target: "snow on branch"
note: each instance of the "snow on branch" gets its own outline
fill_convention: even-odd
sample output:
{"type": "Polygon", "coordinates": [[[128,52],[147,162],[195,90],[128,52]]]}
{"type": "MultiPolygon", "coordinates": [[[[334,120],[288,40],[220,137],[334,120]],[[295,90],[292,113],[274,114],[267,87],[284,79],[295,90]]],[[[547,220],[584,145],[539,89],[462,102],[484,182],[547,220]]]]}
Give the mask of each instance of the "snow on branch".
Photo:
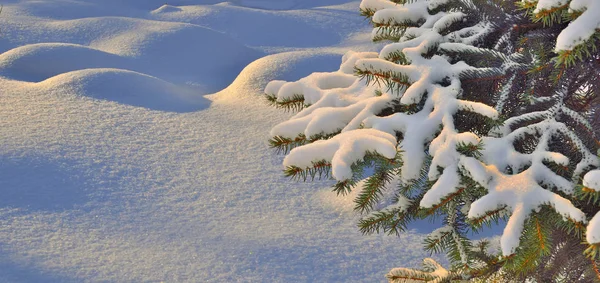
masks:
{"type": "Polygon", "coordinates": [[[293,149],[286,157],[283,163],[285,167],[293,166],[301,168],[307,168],[312,166],[315,161],[324,160],[331,161],[332,175],[335,179],[342,181],[352,178],[351,164],[363,159],[367,153],[372,152],[380,154],[389,159],[393,159],[396,155],[396,140],[395,136],[379,131],[371,129],[359,129],[342,133],[328,140],[322,140],[300,147],[293,149]]]}
{"type": "MultiPolygon", "coordinates": [[[[591,216],[584,213],[576,199],[582,189],[600,201],[599,157],[594,154],[598,144],[590,118],[598,111],[589,97],[585,103],[579,103],[579,96],[570,94],[572,89],[589,88],[588,76],[567,63],[553,70],[566,50],[561,42],[571,35],[572,26],[581,28],[576,38],[567,40],[574,45],[582,44],[597,34],[600,2],[593,0],[523,0],[520,6],[533,13],[571,15],[567,28],[554,32],[554,39],[542,32],[529,31],[547,27],[542,24],[528,22],[524,12],[513,5],[490,0],[416,0],[410,1],[362,0],[360,9],[374,25],[373,40],[392,40],[379,52],[347,52],[337,72],[312,74],[295,82],[272,81],[265,90],[268,100],[277,107],[299,110],[297,114],[271,129],[271,145],[288,154],[284,161],[287,175],[295,177],[330,175],[339,182],[333,187],[337,193],[359,188],[356,210],[365,216],[359,223],[361,231],[368,233],[378,231],[399,232],[413,219],[442,216],[445,226],[428,237],[427,246],[433,251],[446,250],[455,269],[472,274],[482,271],[481,260],[475,259],[467,229],[504,218],[508,220],[501,239],[502,262],[490,259],[488,264],[492,269],[511,260],[530,261],[532,254],[514,255],[525,249],[521,243],[547,245],[549,229],[539,229],[537,236],[525,225],[540,225],[541,211],[558,215],[553,224],[581,234],[591,216]],[[558,53],[546,50],[548,40],[556,40],[558,53]],[[583,189],[577,188],[583,174],[583,189]],[[573,109],[578,102],[584,111],[573,109]]],[[[450,273],[430,262],[428,270],[394,269],[388,275],[389,280],[447,280],[450,273]]],[[[596,245],[600,256],[600,216],[595,216],[589,223],[586,236],[588,243],[596,245]]],[[[532,255],[536,258],[544,255],[539,252],[532,255]]]]}

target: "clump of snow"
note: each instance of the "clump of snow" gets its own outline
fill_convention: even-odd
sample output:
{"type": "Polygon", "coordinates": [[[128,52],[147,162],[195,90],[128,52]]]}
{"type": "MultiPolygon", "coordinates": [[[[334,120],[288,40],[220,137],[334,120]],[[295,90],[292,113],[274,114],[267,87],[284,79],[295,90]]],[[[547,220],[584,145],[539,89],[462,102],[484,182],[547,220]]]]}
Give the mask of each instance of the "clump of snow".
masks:
{"type": "MultiPolygon", "coordinates": [[[[562,6],[568,4],[569,0],[538,0],[537,3],[536,10],[535,8],[534,12],[537,13],[543,10],[548,10],[553,8],[557,8],[562,6]]],[[[525,1],[532,2],[537,2],[534,0],[527,0],[525,1]]]]}
{"type": "MultiPolygon", "coordinates": [[[[387,276],[393,276],[396,274],[414,274],[420,277],[427,278],[431,278],[431,280],[426,280],[429,282],[435,282],[433,283],[443,282],[451,273],[440,264],[431,258],[425,258],[422,263],[424,272],[419,270],[415,270],[406,268],[394,268],[389,272],[387,276]]],[[[423,281],[422,279],[415,279],[407,282],[416,281],[414,282],[423,281]]]]}
{"type": "Polygon", "coordinates": [[[594,190],[600,192],[600,170],[592,170],[585,175],[583,181],[583,186],[589,189],[594,190]]]}
{"type": "Polygon", "coordinates": [[[351,164],[363,159],[367,152],[378,153],[389,159],[395,158],[396,152],[396,136],[372,129],[359,129],[342,133],[328,140],[317,141],[302,147],[294,148],[286,157],[283,162],[284,166],[296,166],[302,168],[312,167],[313,162],[317,162],[322,160],[331,161],[332,172],[332,176],[338,180],[346,180],[352,178],[351,164]]]}
{"type": "Polygon", "coordinates": [[[595,33],[600,29],[600,5],[600,1],[590,0],[572,0],[569,7],[573,11],[585,11],[580,16],[569,24],[559,35],[557,39],[556,50],[558,51],[567,50],[571,50],[590,38],[595,33]]]}
{"type": "Polygon", "coordinates": [[[420,20],[428,18],[429,14],[427,11],[427,1],[416,1],[406,5],[390,7],[379,10],[374,14],[372,20],[376,23],[383,23],[391,21],[398,23],[411,22],[416,22],[420,20]]]}
{"type": "MultiPolygon", "coordinates": [[[[468,218],[477,218],[483,216],[490,208],[495,209],[506,207],[512,212],[501,238],[501,246],[503,255],[507,256],[513,254],[519,245],[524,223],[531,211],[536,210],[542,205],[549,204],[559,213],[575,221],[585,223],[586,221],[585,214],[574,206],[570,201],[541,187],[537,182],[542,182],[544,178],[552,178],[552,174],[537,174],[533,167],[515,175],[506,175],[499,171],[494,165],[483,167],[480,162],[471,158],[467,158],[461,163],[467,168],[473,179],[484,186],[488,190],[488,194],[472,203],[468,214],[468,218]]],[[[538,166],[536,170],[542,170],[538,166]]]]}
{"type": "Polygon", "coordinates": [[[570,1],[564,0],[539,0],[533,13],[538,13],[543,11],[568,5],[569,12],[582,12],[582,14],[574,20],[565,28],[561,32],[557,38],[555,50],[558,51],[563,51],[572,50],[577,46],[589,39],[595,33],[600,29],[600,6],[600,2],[595,0],[574,0],[570,1]]]}
{"type": "Polygon", "coordinates": [[[266,86],[265,93],[275,97],[279,100],[293,97],[302,94],[305,104],[312,104],[311,106],[303,110],[287,121],[281,123],[271,129],[271,135],[293,138],[302,133],[308,137],[319,134],[328,134],[340,130],[344,132],[358,129],[365,118],[373,115],[385,107],[392,98],[389,94],[376,95],[376,88],[368,85],[354,76],[354,67],[361,59],[378,57],[376,52],[348,52],[342,58],[342,63],[338,71],[326,73],[314,73],[295,82],[273,81],[266,86]]]}
{"type": "Polygon", "coordinates": [[[597,213],[590,221],[586,229],[586,241],[590,244],[596,244],[600,243],[600,213],[597,213]]]}

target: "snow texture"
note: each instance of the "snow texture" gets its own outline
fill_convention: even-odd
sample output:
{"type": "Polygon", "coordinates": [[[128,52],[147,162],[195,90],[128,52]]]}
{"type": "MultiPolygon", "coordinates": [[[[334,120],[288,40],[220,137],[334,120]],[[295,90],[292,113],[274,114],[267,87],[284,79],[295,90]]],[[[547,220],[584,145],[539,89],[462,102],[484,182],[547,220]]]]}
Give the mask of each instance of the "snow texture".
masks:
{"type": "MultiPolygon", "coordinates": [[[[296,80],[314,71],[334,71],[344,53],[351,49],[369,53],[379,47],[369,42],[370,31],[357,13],[359,3],[342,0],[174,0],[114,0],[30,1],[4,1],[0,21],[0,186],[0,282],[377,282],[397,263],[416,267],[427,254],[420,249],[421,234],[410,232],[399,237],[363,236],[356,230],[352,213],[338,211],[324,204],[337,197],[319,194],[322,184],[291,183],[281,175],[281,158],[268,150],[266,129],[289,117],[257,99],[269,80],[296,80]]],[[[341,72],[337,83],[320,85],[324,88],[349,86],[341,72]]]]}

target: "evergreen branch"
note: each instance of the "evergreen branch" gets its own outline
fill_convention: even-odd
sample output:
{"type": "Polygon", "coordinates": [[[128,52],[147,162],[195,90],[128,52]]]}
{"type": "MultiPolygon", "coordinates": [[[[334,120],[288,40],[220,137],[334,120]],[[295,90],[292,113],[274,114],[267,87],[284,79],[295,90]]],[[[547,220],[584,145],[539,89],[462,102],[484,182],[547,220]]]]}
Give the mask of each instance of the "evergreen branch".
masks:
{"type": "Polygon", "coordinates": [[[377,10],[369,8],[360,8],[359,11],[361,16],[365,17],[367,19],[371,20],[371,19],[374,15],[377,10]]]}
{"type": "Polygon", "coordinates": [[[540,245],[539,246],[539,251],[549,253],[549,249],[547,235],[547,231],[543,231],[544,228],[542,226],[538,217],[534,217],[535,226],[537,239],[540,245]]]}
{"type": "Polygon", "coordinates": [[[379,200],[382,195],[382,191],[385,187],[388,184],[392,181],[393,177],[391,173],[394,167],[390,166],[385,166],[388,164],[378,164],[375,168],[375,173],[367,179],[361,191],[355,200],[356,206],[353,208],[361,213],[366,213],[372,210],[374,206],[379,200]]]}
{"type": "Polygon", "coordinates": [[[599,204],[600,196],[600,192],[597,191],[586,187],[582,185],[578,185],[575,191],[574,197],[580,200],[585,201],[589,204],[597,205],[599,204]]]}
{"type": "MultiPolygon", "coordinates": [[[[565,106],[564,105],[561,109],[562,114],[563,114],[569,117],[575,122],[582,126],[587,130],[590,135],[590,136],[594,136],[594,130],[592,125],[579,113],[565,106]]],[[[583,109],[587,108],[587,104],[591,103],[593,99],[591,99],[585,103],[582,107],[583,109]]]]}
{"type": "Polygon", "coordinates": [[[375,34],[372,39],[375,42],[386,40],[389,40],[394,42],[398,42],[402,37],[408,28],[414,27],[418,27],[420,24],[410,21],[406,21],[398,22],[393,19],[389,19],[384,22],[373,22],[372,20],[373,27],[377,29],[375,34]]]}
{"type": "Polygon", "coordinates": [[[456,150],[461,154],[468,157],[472,157],[478,159],[482,157],[482,153],[481,152],[484,148],[484,144],[481,140],[476,144],[460,142],[457,145],[457,146],[456,150]]]}
{"type": "Polygon", "coordinates": [[[444,43],[439,46],[439,53],[450,56],[454,58],[460,58],[468,62],[470,66],[478,67],[473,64],[479,64],[483,67],[497,65],[504,63],[512,63],[514,59],[523,59],[524,55],[516,53],[517,58],[511,58],[511,56],[502,52],[491,49],[475,47],[466,44],[458,43],[444,43]]]}
{"type": "MultiPolygon", "coordinates": [[[[418,200],[420,201],[425,192],[431,188],[435,182],[434,181],[430,181],[428,176],[431,165],[433,159],[431,155],[427,154],[420,171],[418,178],[407,183],[401,185],[399,191],[404,197],[410,198],[416,195],[422,196],[418,200]]],[[[399,171],[396,175],[400,175],[399,171]]]]}
{"type": "Polygon", "coordinates": [[[578,238],[582,238],[586,230],[584,223],[575,220],[569,217],[566,218],[567,221],[562,221],[560,222],[565,224],[561,225],[557,225],[558,227],[563,229],[565,231],[570,234],[574,234],[574,236],[578,238]]]}
{"type": "Polygon", "coordinates": [[[599,243],[595,243],[593,244],[588,244],[588,247],[585,249],[584,254],[587,258],[593,261],[599,260],[600,258],[600,245],[599,243]]]}
{"type": "MultiPolygon", "coordinates": [[[[562,70],[571,67],[576,63],[584,61],[585,58],[589,58],[598,52],[598,47],[600,44],[600,29],[597,29],[595,33],[588,39],[582,43],[577,45],[571,50],[563,50],[559,51],[557,56],[553,60],[555,66],[562,70]]],[[[564,72],[559,72],[559,74],[555,80],[558,81],[564,72]]]]}
{"type": "Polygon", "coordinates": [[[400,93],[404,91],[412,85],[410,78],[406,75],[402,73],[390,71],[382,71],[384,70],[376,71],[362,70],[358,68],[355,68],[355,74],[361,78],[359,79],[366,79],[366,83],[370,84],[373,82],[379,85],[384,84],[387,88],[388,91],[395,91],[396,93],[400,93]]]}
{"type": "Polygon", "coordinates": [[[450,230],[446,231],[441,231],[435,231],[425,238],[424,243],[424,249],[432,253],[440,253],[446,249],[448,245],[446,242],[450,239],[453,232],[450,230]],[[436,234],[433,237],[432,234],[436,234]]]}
{"type": "Polygon", "coordinates": [[[525,10],[526,13],[529,13],[536,9],[538,2],[539,1],[520,1],[516,3],[519,9],[524,10],[525,10]]]}
{"type": "Polygon", "coordinates": [[[502,70],[498,68],[471,68],[473,69],[468,69],[460,73],[460,78],[462,83],[471,83],[487,81],[498,81],[504,79],[506,79],[509,75],[502,70]]]}
{"type": "Polygon", "coordinates": [[[383,22],[374,22],[374,27],[379,28],[385,28],[383,29],[392,28],[405,29],[411,27],[418,27],[419,25],[411,21],[408,21],[398,22],[393,19],[388,19],[387,21],[383,22]]]}
{"type": "Polygon", "coordinates": [[[335,131],[335,132],[327,134],[324,133],[313,135],[308,138],[303,134],[299,134],[296,138],[288,138],[280,136],[276,136],[271,138],[268,142],[270,147],[276,149],[277,154],[281,153],[286,154],[294,148],[307,144],[312,143],[318,140],[326,140],[331,138],[335,136],[341,132],[341,128],[335,131]]]}
{"type": "Polygon", "coordinates": [[[506,207],[504,206],[493,210],[491,210],[487,212],[483,215],[479,217],[470,219],[470,222],[474,227],[479,228],[483,226],[485,224],[487,224],[487,226],[491,227],[492,222],[498,223],[501,218],[502,218],[506,211],[506,207]]]}
{"type": "Polygon", "coordinates": [[[442,201],[436,205],[432,206],[432,207],[425,210],[423,210],[426,216],[427,215],[431,215],[437,211],[439,209],[443,207],[447,204],[452,201],[462,193],[466,190],[465,189],[464,187],[459,189],[455,192],[442,199],[442,201]]]}
{"type": "Polygon", "coordinates": [[[400,40],[403,35],[404,31],[393,31],[395,32],[378,33],[373,36],[372,39],[373,42],[378,42],[387,41],[396,42],[400,41],[400,40]]]}
{"type": "Polygon", "coordinates": [[[312,162],[312,167],[302,168],[295,166],[287,166],[284,171],[284,176],[291,178],[293,180],[299,180],[306,181],[310,177],[313,181],[318,175],[319,179],[320,179],[329,177],[331,169],[331,163],[325,160],[320,161],[312,162]]]}
{"type": "MultiPolygon", "coordinates": [[[[386,158],[382,156],[376,152],[367,152],[362,160],[356,162],[351,165],[351,169],[353,173],[353,175],[351,179],[340,181],[333,185],[333,190],[336,194],[340,195],[340,194],[344,195],[348,193],[357,185],[358,181],[363,178],[363,172],[365,168],[375,165],[388,168],[384,170],[390,171],[394,168],[400,167],[402,163],[401,159],[400,152],[398,152],[395,158],[391,160],[386,158]]],[[[388,172],[389,175],[391,172],[388,172]]]]}
{"type": "Polygon", "coordinates": [[[390,53],[385,57],[385,60],[401,65],[409,65],[410,63],[409,59],[406,56],[401,50],[397,50],[390,53]]]}
{"type": "Polygon", "coordinates": [[[415,281],[430,282],[438,278],[429,274],[418,271],[411,270],[409,269],[405,269],[401,272],[398,268],[389,272],[386,276],[390,283],[394,283],[413,282],[415,281]]]}
{"type": "Polygon", "coordinates": [[[278,154],[282,153],[287,154],[290,150],[294,148],[308,143],[305,134],[301,134],[294,138],[287,138],[280,136],[276,136],[269,139],[269,144],[271,148],[275,148],[278,154]]]}
{"type": "MultiPolygon", "coordinates": [[[[497,176],[510,178],[529,169],[541,168],[532,182],[527,186],[545,189],[571,201],[574,207],[589,216],[597,211],[600,194],[588,188],[578,187],[573,196],[568,181],[577,179],[587,170],[600,166],[596,156],[590,157],[600,144],[595,136],[598,105],[596,76],[585,73],[598,73],[600,32],[596,32],[591,39],[569,51],[553,51],[557,36],[568,23],[580,15],[580,11],[568,12],[568,1],[560,2],[559,6],[533,13],[539,3],[531,1],[467,0],[463,1],[433,1],[426,6],[415,5],[415,11],[426,12],[427,26],[418,26],[414,22],[387,20],[372,22],[376,9],[365,8],[360,11],[375,27],[374,40],[393,40],[401,43],[385,49],[396,48],[395,52],[386,52],[386,61],[369,57],[368,61],[381,60],[368,67],[361,61],[362,70],[356,69],[356,75],[370,84],[376,83],[400,94],[415,83],[405,70],[409,69],[430,68],[438,81],[423,79],[421,102],[405,105],[396,100],[375,111],[375,115],[384,117],[399,113],[396,117],[408,117],[392,127],[375,118],[373,128],[390,128],[388,132],[397,131],[397,139],[405,139],[431,146],[431,136],[437,137],[438,132],[416,141],[414,127],[407,129],[409,123],[421,123],[428,114],[444,112],[447,105],[430,102],[440,99],[464,99],[457,111],[452,112],[441,130],[452,130],[457,133],[470,132],[482,137],[504,139],[506,146],[499,144],[490,151],[483,150],[483,144],[457,143],[454,154],[486,160],[495,157],[481,155],[505,150],[506,158],[491,162],[499,167],[497,176]],[[473,101],[493,107],[507,119],[484,119],[463,113],[472,113],[489,118],[491,111],[478,113],[463,101],[473,101]],[[435,66],[427,65],[435,55],[453,65],[461,61],[472,68],[456,68],[456,72],[435,72],[435,66]],[[455,97],[445,96],[444,90],[457,75],[460,81],[455,97]],[[457,11],[467,16],[460,23],[449,16],[457,11]],[[536,22],[530,24],[524,16],[528,13],[536,22]],[[515,11],[515,5],[520,5],[524,11],[515,11]],[[498,131],[488,129],[502,125],[498,131]],[[563,94],[554,95],[560,87],[563,94]]],[[[371,213],[358,222],[362,233],[384,232],[399,233],[417,218],[444,216],[449,230],[428,239],[426,249],[436,252],[444,250],[453,266],[452,274],[431,278],[437,282],[472,278],[477,279],[494,274],[507,275],[505,283],[515,278],[526,280],[564,277],[566,282],[593,277],[590,269],[582,278],[576,274],[583,264],[572,259],[600,258],[599,246],[579,244],[586,230],[584,223],[575,221],[544,207],[526,218],[515,254],[500,258],[487,254],[483,246],[476,252],[466,234],[469,223],[476,229],[506,217],[508,206],[488,207],[484,215],[474,219],[465,219],[466,212],[474,202],[490,192],[479,185],[473,186],[461,175],[460,188],[436,201],[432,208],[419,208],[420,201],[433,184],[428,178],[428,173],[435,173],[440,168],[430,168],[430,163],[421,165],[421,172],[411,172],[411,178],[420,173],[418,179],[402,182],[391,205],[383,201],[388,185],[395,176],[405,177],[398,166],[389,165],[399,160],[385,160],[366,156],[365,160],[352,164],[352,178],[335,184],[334,192],[345,194],[361,183],[355,209],[362,213],[371,213]],[[374,173],[361,182],[363,175],[372,169],[374,173]]],[[[309,168],[287,168],[289,177],[301,179],[329,176],[330,165],[324,160],[315,163],[309,168]]],[[[426,280],[425,276],[434,270],[413,271],[397,268],[390,273],[390,280],[426,280]]],[[[310,142],[307,137],[273,140],[272,146],[284,152],[310,142]]],[[[410,152],[410,162],[423,160],[420,152],[410,152]]],[[[298,96],[295,101],[286,101],[296,110],[300,103],[298,96]]],[[[388,4],[372,4],[396,10],[388,4]]],[[[411,5],[400,8],[411,12],[411,5]]],[[[596,276],[600,273],[593,260],[596,276]]],[[[405,4],[407,0],[389,0],[405,4]]],[[[284,102],[272,97],[273,103],[284,102]]]]}
{"type": "MultiPolygon", "coordinates": [[[[486,264],[482,267],[478,268],[470,268],[467,273],[468,273],[470,279],[480,278],[484,278],[489,277],[498,272],[504,265],[506,261],[506,258],[502,257],[499,259],[496,257],[487,256],[483,261],[486,264]]],[[[485,254],[485,250],[479,253],[485,254]]],[[[488,282],[484,280],[483,282],[488,282]]]]}
{"type": "Polygon", "coordinates": [[[343,181],[338,181],[335,185],[334,183],[332,192],[336,192],[337,195],[347,195],[357,184],[356,180],[352,179],[345,180],[343,181]]]}
{"type": "Polygon", "coordinates": [[[277,96],[269,94],[265,94],[265,97],[270,105],[283,109],[286,111],[299,111],[307,107],[304,96],[300,94],[295,94],[291,97],[288,97],[280,99],[279,100],[277,96]]]}
{"type": "Polygon", "coordinates": [[[543,22],[544,26],[548,26],[557,23],[561,23],[568,13],[568,9],[570,4],[570,1],[560,6],[554,7],[547,9],[542,9],[537,12],[532,14],[532,20],[535,22],[543,22]]]}
{"type": "Polygon", "coordinates": [[[541,259],[545,256],[549,256],[551,253],[550,248],[551,240],[550,235],[552,230],[551,225],[555,214],[550,207],[545,206],[537,213],[531,215],[527,221],[527,224],[522,236],[523,240],[515,256],[507,263],[506,267],[518,273],[522,273],[524,274],[531,271],[538,266],[541,259]]]}
{"type": "MultiPolygon", "coordinates": [[[[517,24],[513,25],[512,30],[517,31],[528,30],[535,29],[540,27],[540,24],[538,23],[530,23],[526,24],[517,24]]],[[[520,2],[523,3],[528,3],[526,2],[520,2]]]]}
{"type": "Polygon", "coordinates": [[[594,259],[590,260],[592,262],[593,270],[596,276],[596,280],[597,278],[599,282],[600,280],[600,270],[597,265],[596,260],[592,260],[594,259]]]}
{"type": "Polygon", "coordinates": [[[358,226],[362,234],[367,234],[378,233],[381,231],[385,233],[398,235],[406,229],[408,223],[419,217],[419,212],[420,208],[419,201],[423,196],[423,192],[411,198],[408,198],[410,204],[406,207],[400,207],[396,206],[392,208],[373,212],[369,215],[359,220],[358,226]]]}
{"type": "Polygon", "coordinates": [[[459,263],[467,269],[470,259],[471,241],[464,235],[465,229],[465,220],[464,216],[457,208],[457,202],[453,202],[449,204],[448,215],[448,223],[452,229],[452,240],[449,245],[448,253],[447,254],[452,262],[459,263]]]}
{"type": "Polygon", "coordinates": [[[414,204],[405,211],[401,208],[397,208],[385,211],[381,211],[375,212],[371,215],[360,220],[359,219],[358,225],[359,229],[362,234],[367,234],[380,233],[380,231],[390,234],[394,233],[399,236],[400,232],[405,231],[408,224],[413,218],[410,212],[411,208],[414,212],[414,206],[419,206],[414,204]]]}

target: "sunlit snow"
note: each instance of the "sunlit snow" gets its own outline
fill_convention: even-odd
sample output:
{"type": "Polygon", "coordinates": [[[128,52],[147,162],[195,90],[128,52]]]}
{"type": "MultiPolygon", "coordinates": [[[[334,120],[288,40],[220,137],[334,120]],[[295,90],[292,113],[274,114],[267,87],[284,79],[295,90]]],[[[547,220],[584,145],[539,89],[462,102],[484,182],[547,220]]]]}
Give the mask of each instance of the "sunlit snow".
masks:
{"type": "Polygon", "coordinates": [[[422,235],[412,231],[398,236],[362,236],[356,227],[353,213],[344,208],[333,208],[329,203],[350,201],[327,191],[329,183],[294,183],[281,175],[282,158],[268,148],[269,129],[290,116],[267,105],[260,96],[269,80],[296,80],[315,71],[335,71],[347,50],[374,51],[381,47],[370,43],[370,27],[358,14],[359,1],[339,0],[173,0],[165,4],[165,0],[17,0],[5,2],[0,18],[0,215],[0,282],[315,282],[384,282],[384,274],[394,266],[417,266],[427,255],[421,248],[422,235]]]}

